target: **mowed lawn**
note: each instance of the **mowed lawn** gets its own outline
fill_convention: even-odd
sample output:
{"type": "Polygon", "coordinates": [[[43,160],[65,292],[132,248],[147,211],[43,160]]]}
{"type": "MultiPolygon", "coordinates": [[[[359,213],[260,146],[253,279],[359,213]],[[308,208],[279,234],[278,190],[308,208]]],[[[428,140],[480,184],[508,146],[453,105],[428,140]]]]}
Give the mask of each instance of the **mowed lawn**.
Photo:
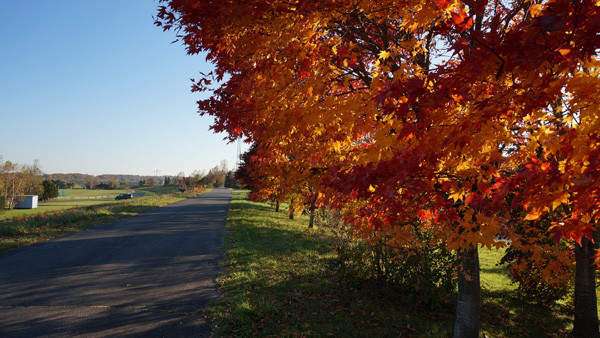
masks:
{"type": "Polygon", "coordinates": [[[76,207],[89,206],[98,204],[102,204],[114,201],[115,196],[124,193],[129,192],[129,190],[113,190],[91,189],[67,189],[67,195],[59,197],[50,201],[38,201],[38,208],[32,209],[17,209],[5,210],[0,213],[0,220],[7,220],[17,216],[34,215],[59,210],[63,210],[76,207]]]}
{"type": "MultiPolygon", "coordinates": [[[[228,234],[225,241],[226,258],[223,263],[224,271],[218,281],[224,296],[205,312],[213,317],[217,325],[217,336],[246,336],[391,337],[452,337],[454,323],[455,299],[433,309],[416,304],[398,288],[382,287],[366,281],[349,279],[335,272],[337,254],[334,235],[326,228],[307,229],[307,218],[289,220],[285,211],[277,213],[269,204],[248,202],[244,192],[235,192],[228,216],[228,234]]],[[[523,301],[516,296],[515,289],[507,275],[507,267],[497,265],[503,255],[503,250],[480,249],[482,299],[481,335],[487,337],[566,337],[572,328],[572,304],[568,301],[547,306],[523,301]]]]}
{"type": "MultiPolygon", "coordinates": [[[[0,251],[26,246],[35,242],[45,240],[71,232],[77,231],[98,224],[106,223],[137,214],[153,208],[162,206],[195,196],[200,192],[193,193],[189,192],[182,193],[177,191],[177,187],[163,187],[159,189],[149,187],[135,190],[148,192],[142,197],[124,200],[114,200],[114,198],[98,198],[71,200],[62,200],[45,203],[36,209],[10,211],[0,217],[0,251]],[[11,212],[21,212],[16,215],[10,215],[11,212]]],[[[107,192],[98,189],[97,193],[102,194],[107,192]]],[[[116,195],[117,190],[110,190],[111,194],[116,195]]],[[[86,196],[95,196],[90,194],[86,196]]]]}
{"type": "Polygon", "coordinates": [[[39,201],[37,209],[19,209],[5,210],[0,213],[0,220],[7,220],[17,216],[30,216],[54,211],[102,204],[123,202],[113,199],[120,194],[134,192],[142,194],[145,196],[155,196],[173,193],[177,191],[177,187],[169,186],[148,186],[146,187],[138,187],[130,189],[104,190],[106,189],[66,189],[67,195],[56,198],[49,201],[39,201]]]}

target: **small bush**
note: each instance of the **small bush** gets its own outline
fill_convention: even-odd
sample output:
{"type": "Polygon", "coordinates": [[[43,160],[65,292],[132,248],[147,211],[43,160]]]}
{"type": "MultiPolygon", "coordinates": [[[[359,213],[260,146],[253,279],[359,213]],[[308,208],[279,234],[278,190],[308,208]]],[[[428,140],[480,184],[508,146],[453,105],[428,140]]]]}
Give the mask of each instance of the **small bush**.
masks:
{"type": "Polygon", "coordinates": [[[508,264],[509,276],[513,283],[519,285],[515,293],[525,301],[537,303],[541,305],[548,305],[566,297],[572,288],[574,279],[573,258],[567,244],[563,242],[559,243],[548,242],[543,248],[541,257],[534,259],[533,251],[522,249],[513,245],[509,246],[499,265],[508,264]]]}
{"type": "Polygon", "coordinates": [[[324,217],[332,224],[337,224],[338,232],[337,248],[338,258],[335,267],[336,271],[347,280],[369,281],[377,283],[379,287],[395,290],[404,295],[407,300],[432,308],[439,308],[449,304],[455,291],[456,281],[454,277],[456,257],[441,241],[436,240],[431,232],[421,230],[418,223],[413,226],[413,230],[415,239],[410,246],[396,247],[389,245],[389,239],[385,237],[369,239],[358,239],[352,235],[353,231],[330,215],[325,215],[320,211],[321,221],[324,217]]]}
{"type": "Polygon", "coordinates": [[[40,197],[41,200],[47,200],[58,197],[59,195],[59,191],[57,185],[53,182],[49,180],[45,180],[42,182],[43,190],[43,191],[40,197]]]}

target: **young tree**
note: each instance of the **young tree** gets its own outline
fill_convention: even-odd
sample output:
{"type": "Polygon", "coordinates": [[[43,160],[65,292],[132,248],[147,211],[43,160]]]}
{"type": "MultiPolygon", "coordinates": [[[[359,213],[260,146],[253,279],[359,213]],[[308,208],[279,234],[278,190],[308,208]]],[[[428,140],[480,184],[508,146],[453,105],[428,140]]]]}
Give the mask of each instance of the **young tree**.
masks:
{"type": "Polygon", "coordinates": [[[37,164],[31,165],[21,165],[8,161],[3,162],[0,157],[0,195],[3,196],[3,200],[7,203],[9,208],[13,208],[16,203],[16,199],[18,195],[29,194],[41,194],[42,190],[42,184],[43,178],[40,176],[41,172],[37,164]]]}
{"type": "Polygon", "coordinates": [[[41,200],[47,200],[58,197],[59,195],[59,190],[56,184],[49,180],[45,180],[42,182],[43,188],[43,192],[40,197],[41,200]]]}

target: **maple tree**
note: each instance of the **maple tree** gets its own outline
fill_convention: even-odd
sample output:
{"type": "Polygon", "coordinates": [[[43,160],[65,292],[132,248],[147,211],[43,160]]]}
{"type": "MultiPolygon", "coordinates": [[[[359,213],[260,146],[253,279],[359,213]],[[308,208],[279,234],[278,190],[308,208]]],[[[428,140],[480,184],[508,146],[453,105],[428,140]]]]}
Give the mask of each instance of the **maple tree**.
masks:
{"type": "Polygon", "coordinates": [[[236,172],[236,176],[246,188],[250,190],[249,198],[254,201],[270,200],[276,203],[276,211],[279,211],[279,204],[287,200],[290,202],[289,212],[292,219],[297,212],[308,208],[310,212],[309,227],[313,227],[316,209],[318,208],[318,193],[314,187],[319,181],[318,171],[295,163],[294,158],[283,156],[267,146],[255,142],[247,152],[242,155],[242,164],[236,172]]]}
{"type": "Polygon", "coordinates": [[[600,47],[600,7],[596,1],[394,1],[370,2],[323,0],[235,2],[170,0],[159,10],[157,23],[166,29],[177,29],[190,54],[204,52],[216,69],[196,82],[194,91],[213,90],[212,97],[199,101],[200,112],[215,117],[214,131],[227,133],[232,140],[240,137],[268,148],[261,166],[265,177],[279,178],[279,183],[262,187],[264,191],[282,188],[288,193],[298,193],[302,187],[317,187],[330,207],[344,211],[344,219],[368,235],[376,230],[390,236],[390,246],[411,242],[406,220],[417,218],[460,256],[459,298],[454,336],[476,336],[479,328],[479,292],[477,247],[504,246],[494,238],[499,232],[520,246],[524,238],[512,228],[513,210],[521,210],[523,220],[534,223],[551,212],[560,211],[549,230],[558,238],[574,239],[577,265],[575,335],[598,336],[592,257],[600,197],[600,146],[597,92],[599,88],[597,51],[600,47]]]}

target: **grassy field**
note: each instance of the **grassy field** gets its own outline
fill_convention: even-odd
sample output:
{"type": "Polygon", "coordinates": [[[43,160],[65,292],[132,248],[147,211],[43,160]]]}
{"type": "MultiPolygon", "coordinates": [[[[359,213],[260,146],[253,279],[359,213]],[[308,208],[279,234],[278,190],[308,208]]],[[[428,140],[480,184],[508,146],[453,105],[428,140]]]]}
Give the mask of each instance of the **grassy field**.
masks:
{"type": "Polygon", "coordinates": [[[133,192],[143,193],[145,197],[176,193],[179,188],[171,186],[149,186],[145,187],[138,187],[131,189],[103,190],[104,189],[67,189],[67,195],[53,199],[49,201],[39,201],[37,209],[13,209],[0,212],[0,221],[22,216],[31,216],[61,210],[102,204],[117,203],[114,199],[117,195],[124,193],[133,192]]]}
{"type": "Polygon", "coordinates": [[[107,203],[114,201],[114,197],[123,193],[129,192],[129,190],[113,190],[91,189],[67,189],[67,196],[59,197],[49,201],[39,201],[37,209],[19,209],[3,210],[0,214],[0,220],[7,220],[14,217],[29,216],[73,208],[107,203]]]}
{"type": "MultiPolygon", "coordinates": [[[[228,235],[225,242],[226,258],[223,264],[224,272],[217,282],[225,295],[207,310],[217,323],[217,336],[328,336],[347,337],[390,336],[413,337],[452,337],[455,303],[450,303],[437,309],[424,308],[409,302],[403,294],[377,287],[371,283],[355,282],[341,279],[331,267],[336,258],[331,236],[327,229],[307,229],[307,219],[289,220],[285,212],[276,213],[270,205],[246,201],[244,192],[235,192],[228,216],[228,235]]],[[[571,308],[559,305],[547,307],[526,303],[514,297],[514,289],[506,275],[507,269],[496,265],[502,255],[500,251],[480,250],[482,273],[482,335],[489,337],[566,337],[572,325],[571,308]]]]}
{"type": "Polygon", "coordinates": [[[174,186],[147,186],[145,187],[135,188],[135,192],[136,191],[144,192],[145,196],[149,196],[166,194],[177,193],[178,191],[178,187],[174,186]]]}
{"type": "Polygon", "coordinates": [[[35,209],[30,209],[28,214],[15,215],[8,219],[0,219],[0,252],[10,249],[25,246],[35,242],[48,239],[71,232],[77,231],[93,225],[109,222],[134,215],[153,208],[162,206],[197,195],[193,193],[184,193],[176,192],[177,188],[169,189],[154,189],[150,186],[145,196],[133,199],[117,201],[113,199],[103,200],[99,199],[68,201],[55,201],[35,209]]]}
{"type": "Polygon", "coordinates": [[[66,193],[66,196],[62,196],[55,199],[60,200],[86,199],[101,198],[107,198],[114,197],[120,194],[125,193],[131,191],[128,189],[115,189],[111,190],[105,189],[65,189],[66,193]]]}

